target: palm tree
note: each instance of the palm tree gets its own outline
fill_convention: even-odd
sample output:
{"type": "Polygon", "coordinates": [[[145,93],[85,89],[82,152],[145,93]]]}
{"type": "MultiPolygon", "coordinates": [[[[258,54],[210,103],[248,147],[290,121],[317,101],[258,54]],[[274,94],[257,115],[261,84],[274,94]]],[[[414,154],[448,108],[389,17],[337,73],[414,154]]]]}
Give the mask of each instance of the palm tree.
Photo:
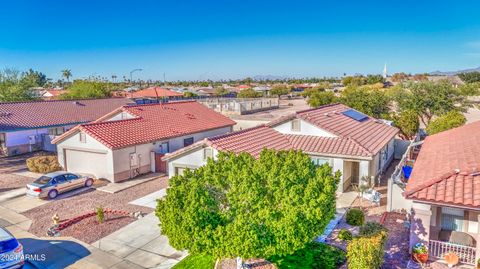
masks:
{"type": "Polygon", "coordinates": [[[65,69],[61,71],[62,73],[62,77],[66,78],[69,83],[69,79],[72,75],[72,74],[70,69],[65,69]]]}
{"type": "Polygon", "coordinates": [[[116,81],[117,75],[112,75],[111,77],[114,83],[116,81]]]}

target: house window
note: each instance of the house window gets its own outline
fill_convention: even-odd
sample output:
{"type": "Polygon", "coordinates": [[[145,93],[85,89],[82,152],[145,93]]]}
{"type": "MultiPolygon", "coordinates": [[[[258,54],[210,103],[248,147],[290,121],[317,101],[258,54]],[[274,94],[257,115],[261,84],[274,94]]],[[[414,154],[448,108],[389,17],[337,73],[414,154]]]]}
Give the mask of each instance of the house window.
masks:
{"type": "Polygon", "coordinates": [[[195,138],[192,137],[184,139],[184,147],[188,146],[194,143],[194,139],[195,138]]]}
{"type": "Polygon", "coordinates": [[[460,209],[442,207],[441,224],[441,226],[442,230],[453,231],[457,231],[461,232],[463,231],[464,223],[464,211],[460,209]]]}
{"type": "Polygon", "coordinates": [[[300,122],[300,120],[296,119],[294,120],[292,120],[291,123],[291,131],[295,131],[297,132],[301,131],[300,122]]]}
{"type": "Polygon", "coordinates": [[[79,135],[79,139],[80,143],[86,143],[86,134],[84,133],[80,133],[79,135]]]}
{"type": "Polygon", "coordinates": [[[213,152],[212,148],[205,148],[203,152],[203,159],[206,160],[209,158],[213,158],[213,152]]]}
{"type": "Polygon", "coordinates": [[[325,164],[325,163],[329,164],[329,159],[323,158],[312,158],[312,160],[314,164],[319,166],[325,164]]]}
{"type": "Polygon", "coordinates": [[[4,133],[0,133],[0,147],[2,148],[6,147],[6,134],[4,133]]]}
{"type": "Polygon", "coordinates": [[[52,128],[48,129],[48,134],[51,135],[55,136],[62,135],[64,132],[64,128],[62,127],[58,127],[56,128],[52,128]]]}
{"type": "Polygon", "coordinates": [[[158,152],[162,154],[165,154],[169,152],[169,143],[167,142],[163,142],[165,143],[161,143],[159,146],[158,152]]]}

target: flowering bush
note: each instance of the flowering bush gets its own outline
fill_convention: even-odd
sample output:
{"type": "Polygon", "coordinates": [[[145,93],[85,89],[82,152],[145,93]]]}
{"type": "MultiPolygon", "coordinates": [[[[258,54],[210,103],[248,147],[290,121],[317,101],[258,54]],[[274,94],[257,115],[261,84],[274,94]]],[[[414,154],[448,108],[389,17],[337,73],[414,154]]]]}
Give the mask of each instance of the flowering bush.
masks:
{"type": "Polygon", "coordinates": [[[419,243],[415,244],[412,250],[413,253],[416,254],[426,254],[428,253],[428,249],[427,246],[422,243],[419,243]]]}

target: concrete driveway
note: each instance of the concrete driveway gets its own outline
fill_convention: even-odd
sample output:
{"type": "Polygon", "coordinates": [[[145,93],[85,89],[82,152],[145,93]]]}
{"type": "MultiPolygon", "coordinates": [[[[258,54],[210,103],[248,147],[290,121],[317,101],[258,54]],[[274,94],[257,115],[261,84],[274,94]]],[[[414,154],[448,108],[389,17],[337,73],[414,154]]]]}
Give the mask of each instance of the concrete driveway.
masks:
{"type": "Polygon", "coordinates": [[[158,218],[152,213],[140,219],[107,236],[92,244],[94,246],[100,249],[132,263],[137,266],[128,267],[134,269],[139,268],[153,268],[164,269],[173,267],[177,263],[189,254],[175,249],[169,245],[167,237],[160,234],[160,230],[158,218]]]}

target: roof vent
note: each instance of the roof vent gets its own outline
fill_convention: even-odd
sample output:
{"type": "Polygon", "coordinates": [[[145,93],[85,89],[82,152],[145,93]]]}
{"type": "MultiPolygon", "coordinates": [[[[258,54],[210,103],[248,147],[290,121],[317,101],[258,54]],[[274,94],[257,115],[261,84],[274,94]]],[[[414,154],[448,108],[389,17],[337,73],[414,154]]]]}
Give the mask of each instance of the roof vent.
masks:
{"type": "Polygon", "coordinates": [[[78,105],[80,105],[80,102],[76,101],[73,101],[73,104],[78,105]]]}
{"type": "Polygon", "coordinates": [[[324,116],[329,117],[330,117],[330,114],[328,113],[324,113],[324,116]]]}

